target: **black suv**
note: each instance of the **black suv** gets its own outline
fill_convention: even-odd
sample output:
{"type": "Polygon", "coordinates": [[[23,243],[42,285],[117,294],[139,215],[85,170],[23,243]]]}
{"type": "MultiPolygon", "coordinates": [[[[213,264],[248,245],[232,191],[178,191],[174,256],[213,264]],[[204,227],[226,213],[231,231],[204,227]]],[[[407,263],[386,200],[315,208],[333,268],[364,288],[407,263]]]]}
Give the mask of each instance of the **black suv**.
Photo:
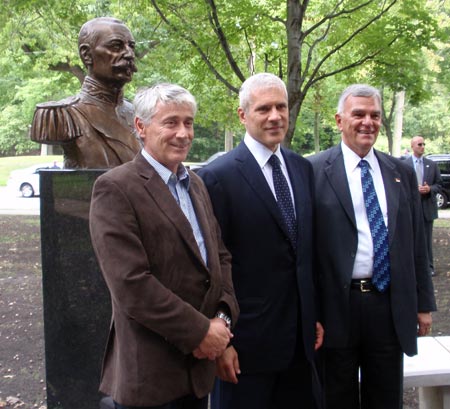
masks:
{"type": "Polygon", "coordinates": [[[436,195],[437,200],[438,208],[442,209],[446,208],[450,205],[449,200],[450,202],[450,154],[430,154],[425,157],[436,162],[439,168],[443,182],[443,187],[441,192],[436,195]]]}

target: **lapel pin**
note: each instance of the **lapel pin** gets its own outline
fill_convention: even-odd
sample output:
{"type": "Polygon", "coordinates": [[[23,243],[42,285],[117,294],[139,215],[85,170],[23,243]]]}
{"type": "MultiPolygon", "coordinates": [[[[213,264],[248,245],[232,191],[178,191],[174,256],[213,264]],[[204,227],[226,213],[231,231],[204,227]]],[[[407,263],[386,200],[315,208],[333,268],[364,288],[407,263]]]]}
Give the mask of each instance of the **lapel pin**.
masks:
{"type": "Polygon", "coordinates": [[[400,183],[400,179],[399,178],[395,178],[395,182],[400,183]]]}

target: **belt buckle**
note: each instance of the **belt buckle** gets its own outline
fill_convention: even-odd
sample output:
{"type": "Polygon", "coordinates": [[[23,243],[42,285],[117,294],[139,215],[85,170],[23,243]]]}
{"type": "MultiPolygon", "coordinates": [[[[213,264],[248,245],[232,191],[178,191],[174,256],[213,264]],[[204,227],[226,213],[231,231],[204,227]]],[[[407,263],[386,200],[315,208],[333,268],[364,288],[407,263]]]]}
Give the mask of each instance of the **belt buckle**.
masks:
{"type": "Polygon", "coordinates": [[[369,292],[371,291],[370,286],[366,287],[365,286],[366,284],[370,284],[370,280],[361,280],[360,283],[360,291],[363,293],[369,292]]]}

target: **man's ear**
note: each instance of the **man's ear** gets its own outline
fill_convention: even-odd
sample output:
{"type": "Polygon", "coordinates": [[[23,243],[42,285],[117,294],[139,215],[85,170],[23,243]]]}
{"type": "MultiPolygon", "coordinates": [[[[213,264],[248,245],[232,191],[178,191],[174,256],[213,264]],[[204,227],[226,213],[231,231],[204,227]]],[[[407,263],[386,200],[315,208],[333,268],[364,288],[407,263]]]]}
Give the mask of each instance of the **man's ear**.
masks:
{"type": "Polygon", "coordinates": [[[246,114],[243,108],[241,107],[240,106],[237,110],[237,111],[239,118],[240,122],[245,125],[246,121],[246,114]]]}
{"type": "Polygon", "coordinates": [[[342,118],[340,114],[336,113],[335,116],[335,118],[336,124],[339,130],[342,131],[342,118]]]}
{"type": "Polygon", "coordinates": [[[93,60],[92,58],[90,45],[86,43],[84,43],[79,46],[79,54],[82,61],[86,67],[89,67],[93,65],[93,60]]]}
{"type": "Polygon", "coordinates": [[[135,128],[137,132],[141,139],[143,139],[145,135],[145,127],[142,120],[140,118],[136,117],[135,116],[134,121],[135,128]]]}

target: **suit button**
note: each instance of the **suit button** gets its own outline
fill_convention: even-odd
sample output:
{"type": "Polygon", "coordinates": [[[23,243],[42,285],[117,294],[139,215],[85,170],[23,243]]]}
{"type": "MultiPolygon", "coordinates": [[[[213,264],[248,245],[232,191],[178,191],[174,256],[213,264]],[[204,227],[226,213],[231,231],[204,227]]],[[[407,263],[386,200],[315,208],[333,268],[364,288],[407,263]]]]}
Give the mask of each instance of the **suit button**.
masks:
{"type": "Polygon", "coordinates": [[[207,278],[204,282],[205,287],[208,288],[210,287],[210,280],[208,279],[207,278]]]}

